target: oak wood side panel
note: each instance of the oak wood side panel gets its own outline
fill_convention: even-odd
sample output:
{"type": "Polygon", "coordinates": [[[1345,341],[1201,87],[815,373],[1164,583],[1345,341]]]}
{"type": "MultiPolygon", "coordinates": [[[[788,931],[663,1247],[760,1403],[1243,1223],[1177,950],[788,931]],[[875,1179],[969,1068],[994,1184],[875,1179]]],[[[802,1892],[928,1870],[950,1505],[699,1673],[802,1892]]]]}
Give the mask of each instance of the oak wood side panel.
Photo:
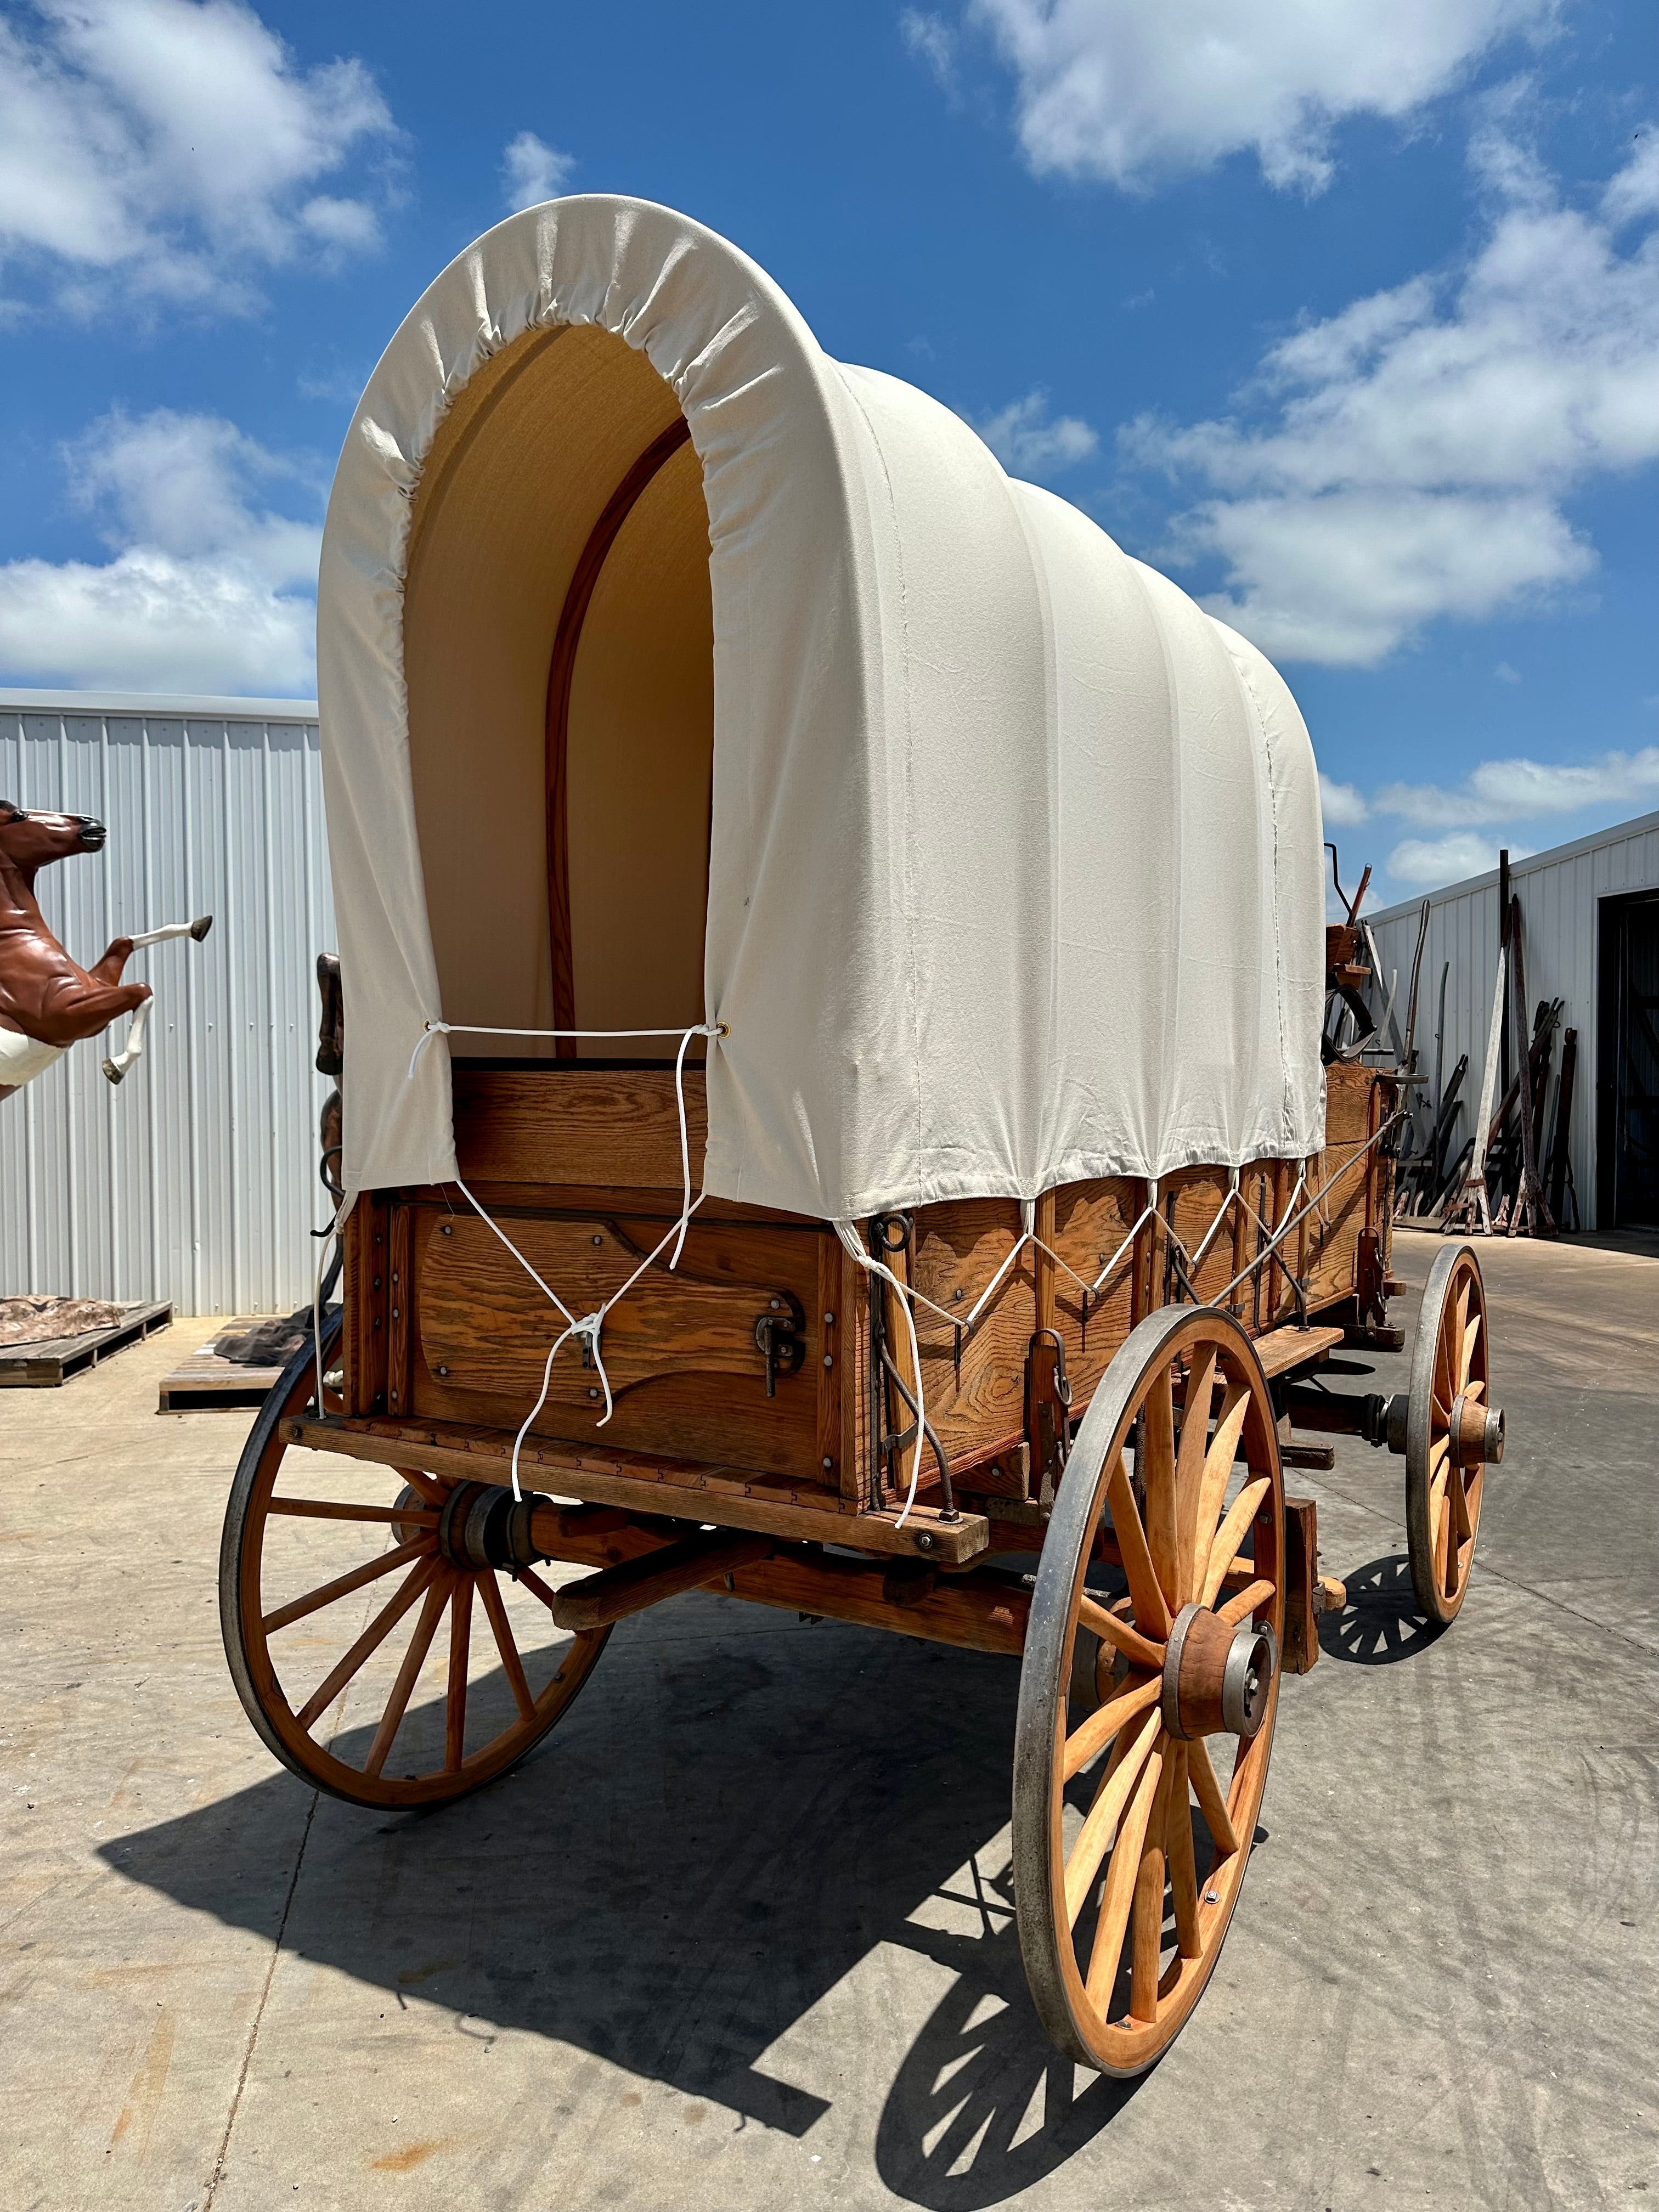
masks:
{"type": "MultiPolygon", "coordinates": [[[[592,1070],[568,1065],[534,1070],[478,1069],[457,1061],[453,1073],[454,1121],[458,1161],[463,1181],[564,1184],[602,1183],[619,1188],[680,1190],[682,1169],[674,1076],[672,1069],[592,1070]]],[[[702,1067],[686,1067],[684,1079],[688,1139],[693,1187],[700,1182],[707,1144],[706,1083],[702,1067]]]]}
{"type": "MultiPolygon", "coordinates": [[[[689,1230],[681,1267],[671,1273],[660,1260],[607,1316],[601,1344],[616,1409],[602,1432],[603,1398],[597,1370],[585,1368],[573,1342],[555,1358],[548,1400],[531,1432],[544,1437],[720,1463],[834,1489],[819,1448],[820,1389],[826,1334],[819,1296],[820,1249],[830,1232],[801,1233],[769,1224],[705,1224],[700,1215],[689,1230]],[[777,1375],[774,1398],[765,1396],[764,1361],[753,1340],[753,1324],[775,1294],[793,1297],[805,1318],[801,1369],[777,1375]]],[[[549,1349],[565,1325],[557,1312],[482,1221],[456,1214],[435,1197],[420,1206],[416,1236],[419,1345],[412,1380],[412,1408],[419,1417],[487,1428],[519,1427],[540,1391],[549,1349]]],[[[662,1219],[567,1209],[566,1215],[507,1213],[501,1225],[574,1315],[586,1314],[617,1289],[664,1233],[662,1219]]]]}

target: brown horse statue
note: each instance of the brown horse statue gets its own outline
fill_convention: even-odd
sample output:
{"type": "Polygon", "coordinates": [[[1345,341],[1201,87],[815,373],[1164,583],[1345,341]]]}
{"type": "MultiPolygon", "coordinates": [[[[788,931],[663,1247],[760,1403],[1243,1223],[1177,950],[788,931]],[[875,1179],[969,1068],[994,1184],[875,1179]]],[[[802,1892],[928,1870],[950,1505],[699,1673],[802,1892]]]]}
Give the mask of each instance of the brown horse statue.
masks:
{"type": "Polygon", "coordinates": [[[148,983],[123,984],[119,979],[128,957],[140,946],[178,937],[204,938],[211,926],[211,915],[113,939],[90,971],[74,963],[44,921],[33,889],[40,867],[74,854],[100,851],[106,839],[105,825],[89,817],[25,810],[0,799],[0,1101],[46,1069],[73,1043],[95,1036],[124,1012],[135,1014],[125,1049],[103,1061],[103,1072],[112,1083],[119,1083],[142,1048],[153,993],[148,983]]]}

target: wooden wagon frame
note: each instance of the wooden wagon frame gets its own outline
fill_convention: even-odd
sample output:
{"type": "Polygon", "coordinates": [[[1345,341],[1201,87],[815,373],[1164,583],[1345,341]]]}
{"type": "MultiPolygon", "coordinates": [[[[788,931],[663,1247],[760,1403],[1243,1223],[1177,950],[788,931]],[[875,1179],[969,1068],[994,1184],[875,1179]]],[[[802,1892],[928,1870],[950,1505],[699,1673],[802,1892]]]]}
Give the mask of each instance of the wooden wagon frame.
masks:
{"type": "MultiPolygon", "coordinates": [[[[1409,1070],[1337,1060],[1326,1069],[1323,1142],[1304,1154],[1056,1182],[1030,1199],[969,1194],[842,1215],[690,1193],[714,1109],[688,1025],[678,1060],[449,1057],[453,1169],[403,1180],[352,1173],[355,1021],[374,1019],[378,974],[361,980],[346,945],[344,1298],[293,1364],[256,1421],[229,1500],[221,1577],[227,1654],[250,1719],[276,1757],[314,1784],[366,1806],[423,1806],[465,1796],[519,1761],[561,1718],[619,1620],[691,1589],[1021,1660],[1012,1837],[1021,1944],[1040,2016],[1060,2048],[1107,2072],[1139,2072],[1177,2033],[1212,1972],[1249,1863],[1283,1674],[1313,1664],[1322,1592],[1312,1504],[1285,1502],[1282,1468],[1291,1425],[1357,1433],[1406,1455],[1413,1577],[1426,1610],[1449,1620],[1467,1590],[1486,1465],[1502,1453],[1479,1267],[1468,1246],[1443,1249],[1429,1284],[1409,1394],[1346,1398],[1317,1379],[1340,1346],[1387,1341],[1394,1149],[1409,1070]],[[415,1696],[429,1656],[445,1677],[436,1705],[415,1696]],[[500,1658],[499,1677],[479,1677],[474,1644],[500,1658]]],[[[605,562],[659,471],[697,458],[659,429],[602,498],[566,578],[545,669],[552,1030],[574,1029],[566,763],[574,670],[605,562]]]]}

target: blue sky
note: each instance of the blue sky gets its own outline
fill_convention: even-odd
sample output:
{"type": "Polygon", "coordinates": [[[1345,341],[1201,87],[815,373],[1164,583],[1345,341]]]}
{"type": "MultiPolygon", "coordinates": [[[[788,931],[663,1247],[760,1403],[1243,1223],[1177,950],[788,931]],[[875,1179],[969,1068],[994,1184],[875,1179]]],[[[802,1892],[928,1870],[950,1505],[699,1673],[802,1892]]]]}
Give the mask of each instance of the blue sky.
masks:
{"type": "Polygon", "coordinates": [[[240,7],[216,0],[51,0],[0,9],[0,681],[40,685],[308,695],[316,534],[331,466],[361,384],[399,318],[443,263],[516,203],[557,190],[626,191],[677,205],[736,240],[783,283],[834,356],[907,376],[975,420],[1014,472],[1044,479],[1261,643],[1286,672],[1314,732],[1335,835],[1398,896],[1659,805],[1659,561],[1653,523],[1659,428],[1659,52],[1650,8],[1539,0],[977,0],[808,10],[766,6],[240,7]]]}

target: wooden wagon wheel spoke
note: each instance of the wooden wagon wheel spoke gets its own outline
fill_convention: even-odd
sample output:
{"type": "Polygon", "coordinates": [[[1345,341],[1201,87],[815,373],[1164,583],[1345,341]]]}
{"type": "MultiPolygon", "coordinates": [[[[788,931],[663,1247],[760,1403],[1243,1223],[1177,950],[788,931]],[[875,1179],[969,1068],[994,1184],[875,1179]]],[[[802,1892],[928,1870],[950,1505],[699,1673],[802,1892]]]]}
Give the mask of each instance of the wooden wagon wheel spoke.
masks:
{"type": "Polygon", "coordinates": [[[446,1696],[445,1773],[458,1773],[464,1759],[473,1583],[470,1577],[458,1577],[451,1604],[451,1638],[446,1696]]]}
{"type": "Polygon", "coordinates": [[[1202,1346],[1189,1369],[1177,1455],[1175,1487],[1177,1589],[1174,1595],[1178,1605],[1191,1601],[1197,1595],[1191,1569],[1198,1557],[1198,1524],[1206,1467],[1209,1421],[1218,1347],[1212,1344],[1202,1346]]]}
{"type": "MultiPolygon", "coordinates": [[[[568,1637],[546,1617],[551,1593],[540,1579],[516,1605],[529,1619],[518,1627],[493,1574],[480,1570],[441,1524],[453,1486],[421,1470],[349,1463],[356,1494],[347,1500],[311,1498],[293,1477],[301,1461],[281,1437],[282,1423],[311,1404],[313,1362],[303,1351],[284,1372],[252,1425],[228,1504],[220,1577],[222,1620],[233,1679],[252,1723],[273,1754],[308,1783],[356,1802],[395,1809],[457,1798],[506,1771],[555,1725],[592,1670],[610,1630],[568,1637]],[[367,1710],[363,1735],[329,1736],[318,1724],[348,1689],[353,1711],[367,1710]],[[449,1632],[440,1696],[416,1701],[446,1609],[449,1632]],[[475,1649],[472,1613],[480,1595],[494,1635],[475,1649]],[[418,1605],[401,1651],[389,1640],[418,1605]],[[285,1638],[279,1632],[304,1620],[311,1632],[285,1638]],[[313,1656],[331,1643],[333,1662],[313,1656]]],[[[324,1358],[337,1357],[338,1310],[325,1316],[324,1358]]]]}
{"type": "Polygon", "coordinates": [[[1233,1564],[1253,1523],[1260,1505],[1272,1487],[1270,1478],[1264,1476],[1253,1479],[1240,1493],[1211,1544],[1200,1590],[1196,1595],[1203,1605],[1212,1605],[1229,1567],[1233,1564]]]}
{"type": "MultiPolygon", "coordinates": [[[[1124,1936],[1133,1902],[1145,1838],[1161,1784],[1164,1753],[1154,1745],[1137,1777],[1137,1785],[1126,1810],[1108,1875],[1091,1948],[1086,1984],[1087,1995],[1098,2010],[1107,2005],[1117,1975],[1124,1936]]],[[[1162,1731],[1153,1731],[1161,1743],[1162,1731]]]]}
{"type": "Polygon", "coordinates": [[[1131,1677],[1118,1693],[1098,1707],[1066,1738],[1063,1759],[1064,1777],[1067,1780],[1085,1769],[1113,1741],[1128,1722],[1158,1701],[1161,1692],[1161,1678],[1155,1674],[1149,1678],[1131,1677]]]}
{"type": "Polygon", "coordinates": [[[1230,1856],[1239,1850],[1239,1840],[1226,1796],[1222,1790],[1211,1761],[1206,1742],[1195,1739],[1186,1747],[1189,1777],[1201,1813],[1213,1838],[1219,1856],[1230,1856]]]}
{"type": "Polygon", "coordinates": [[[1458,1366],[1458,1387],[1461,1391],[1466,1391],[1470,1386],[1473,1366],[1481,1331],[1481,1316],[1477,1313],[1468,1321],[1462,1339],[1458,1366]]]}
{"type": "Polygon", "coordinates": [[[1027,1632],[1016,1736],[1013,1852],[1019,1938],[1035,2001],[1051,2038],[1076,2059],[1116,2074],[1141,2071],[1179,2032],[1214,1966],[1248,1863],[1270,1748],[1283,1613],[1284,1509],[1273,1406],[1249,1339],[1231,1316],[1189,1305],[1154,1313],[1132,1333],[1100,1383],[1073,1445],[1042,1550],[1027,1632]],[[1129,1663],[1095,1710],[1071,1714],[1078,1639],[1091,1635],[1129,1663]],[[1127,1593],[1112,1599],[1096,1532],[1109,1512],[1127,1593]],[[1231,1734],[1237,1750],[1228,1788],[1218,1782],[1207,1738],[1231,1734]],[[1238,1500],[1224,1513],[1232,1470],[1242,1455],[1247,1466],[1238,1500]],[[1132,1492],[1124,1451],[1137,1446],[1139,1483],[1132,1492]],[[1083,1777],[1106,1753],[1084,1810],[1083,1777]],[[1194,1791],[1210,1841],[1203,1842],[1192,1813],[1194,1791]],[[1185,1375],[1184,1403],[1176,1404],[1176,1376],[1185,1375]]]}
{"type": "Polygon", "coordinates": [[[527,1721],[533,1717],[534,1704],[494,1571],[487,1570],[478,1577],[478,1587],[504,1668],[522,1718],[527,1721]]]}
{"type": "Polygon", "coordinates": [[[1192,1835],[1188,1749],[1186,1744],[1175,1744],[1170,1753],[1170,1784],[1167,1806],[1165,1851],[1168,1860],[1178,1950],[1184,1959],[1195,1959],[1201,1955],[1195,1861],[1192,1835]]]}
{"type": "Polygon", "coordinates": [[[1134,2020],[1153,2025],[1157,2018],[1166,1880],[1164,1845],[1171,1780],[1168,1758],[1162,1761],[1147,1826],[1143,1836],[1134,1882],[1130,2015],[1134,2020]]]}
{"type": "Polygon", "coordinates": [[[263,1616],[261,1625],[267,1636],[347,1596],[419,1557],[433,1553],[436,1547],[436,1537],[426,1534],[410,1540],[263,1616]]]}
{"type": "Polygon", "coordinates": [[[1171,1369],[1167,1366],[1153,1377],[1143,1410],[1142,1479],[1146,1502],[1146,1532],[1152,1560],[1163,1595],[1172,1608],[1179,1605],[1180,1566],[1176,1514],[1176,1455],[1171,1369]]]}
{"type": "Polygon", "coordinates": [[[1249,1583],[1217,1609],[1217,1616],[1225,1626],[1235,1626],[1252,1617],[1277,1596],[1278,1584],[1273,1581],[1258,1578],[1249,1583]]]}
{"type": "Polygon", "coordinates": [[[436,1510],[361,1504],[355,1503],[284,1497],[270,1498],[267,1510],[272,1515],[389,1523],[436,1529],[440,1516],[436,1510]]]}
{"type": "Polygon", "coordinates": [[[408,1702],[434,1636],[441,1616],[453,1596],[454,1577],[450,1570],[441,1568],[426,1591],[421,1615],[398,1673],[364,1763],[364,1771],[372,1777],[380,1775],[408,1706],[408,1702]]]}
{"type": "Polygon", "coordinates": [[[1089,1813],[1066,1863],[1065,1881],[1067,1923],[1073,1927],[1115,1833],[1125,1806],[1142,1768],[1151,1754],[1162,1729],[1157,1713],[1148,1713],[1103,1777],[1089,1813]]]}
{"type": "Polygon", "coordinates": [[[1200,1496],[1194,1528],[1194,1557],[1206,1557],[1219,1522],[1226,1490],[1243,1425],[1252,1401],[1248,1385],[1231,1381],[1206,1458],[1200,1496]]]}
{"type": "Polygon", "coordinates": [[[1136,1617],[1146,1633],[1161,1642],[1167,1638],[1172,1618],[1152,1559],[1146,1530],[1136,1507],[1121,1451],[1115,1459],[1107,1486],[1106,1500],[1136,1617]]]}
{"type": "Polygon", "coordinates": [[[422,1595],[439,1571],[440,1562],[428,1557],[417,1563],[402,1585],[326,1676],[296,1716],[302,1728],[308,1730],[385,1640],[397,1623],[422,1595]]]}
{"type": "Polygon", "coordinates": [[[1127,1621],[1085,1595],[1079,1601],[1079,1616],[1084,1625],[1121,1651],[1133,1665],[1156,1671],[1163,1667],[1165,1646],[1142,1635],[1127,1621]]]}

